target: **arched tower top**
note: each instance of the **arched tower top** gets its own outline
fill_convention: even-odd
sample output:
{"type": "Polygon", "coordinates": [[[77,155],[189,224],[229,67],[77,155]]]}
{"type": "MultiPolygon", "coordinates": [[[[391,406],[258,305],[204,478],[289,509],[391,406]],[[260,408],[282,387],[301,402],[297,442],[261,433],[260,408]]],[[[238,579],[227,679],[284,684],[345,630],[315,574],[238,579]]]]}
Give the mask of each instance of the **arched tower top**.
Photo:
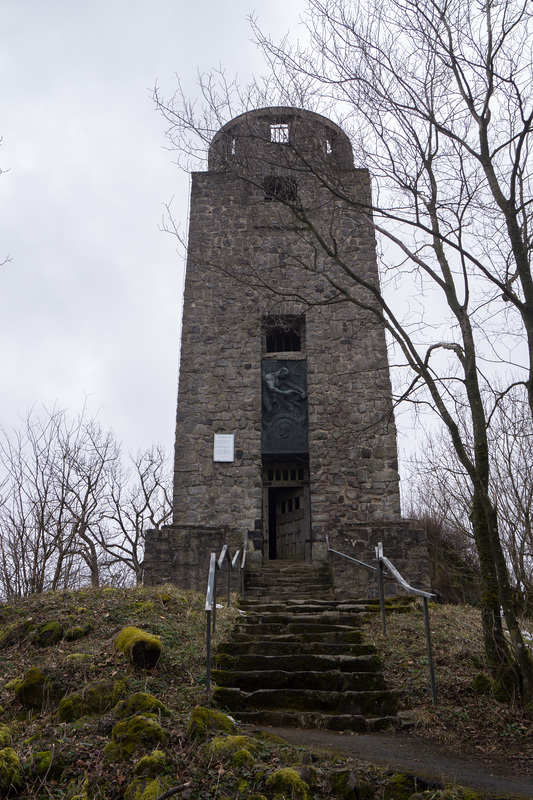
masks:
{"type": "Polygon", "coordinates": [[[254,163],[273,167],[300,168],[304,165],[311,169],[332,169],[340,170],[353,168],[353,152],[349,138],[340,127],[325,117],[314,112],[290,107],[270,107],[246,112],[225,124],[214,137],[209,148],[208,171],[239,171],[243,168],[253,170],[254,163]]]}

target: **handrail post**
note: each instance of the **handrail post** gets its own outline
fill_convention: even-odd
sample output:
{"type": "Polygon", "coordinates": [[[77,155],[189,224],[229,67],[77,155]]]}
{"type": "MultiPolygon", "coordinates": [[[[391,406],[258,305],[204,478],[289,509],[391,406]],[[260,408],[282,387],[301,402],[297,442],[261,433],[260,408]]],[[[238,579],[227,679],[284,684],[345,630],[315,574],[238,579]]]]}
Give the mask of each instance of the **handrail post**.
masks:
{"type": "Polygon", "coordinates": [[[206,690],[208,699],[210,698],[211,688],[211,612],[207,610],[206,614],[207,622],[207,628],[206,632],[207,636],[206,645],[206,690]]]}
{"type": "Polygon", "coordinates": [[[425,628],[428,661],[430,684],[433,705],[437,704],[436,686],[435,681],[434,667],[432,653],[431,633],[430,629],[429,618],[428,601],[427,597],[423,597],[424,622],[425,628]]]}
{"type": "Polygon", "coordinates": [[[232,565],[230,559],[228,555],[227,564],[227,570],[228,574],[227,579],[227,606],[229,609],[230,605],[230,589],[231,575],[231,571],[232,565]]]}
{"type": "Polygon", "coordinates": [[[384,636],[386,636],[386,614],[384,593],[383,570],[383,564],[382,560],[383,554],[383,545],[381,541],[376,548],[377,570],[377,576],[378,590],[382,623],[382,631],[384,636]]]}
{"type": "Polygon", "coordinates": [[[216,623],[216,618],[217,596],[217,569],[215,566],[213,585],[214,583],[213,594],[213,601],[212,624],[212,629],[215,633],[216,623]]]}

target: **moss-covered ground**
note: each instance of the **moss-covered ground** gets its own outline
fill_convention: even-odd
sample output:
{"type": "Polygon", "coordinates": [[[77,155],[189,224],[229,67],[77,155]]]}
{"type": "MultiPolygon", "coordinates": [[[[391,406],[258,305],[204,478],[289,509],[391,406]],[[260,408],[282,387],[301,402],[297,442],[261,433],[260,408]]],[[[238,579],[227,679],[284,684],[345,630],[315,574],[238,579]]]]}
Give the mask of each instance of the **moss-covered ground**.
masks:
{"type": "MultiPolygon", "coordinates": [[[[206,738],[188,727],[194,707],[210,707],[205,692],[205,617],[203,596],[168,587],[84,590],[41,595],[0,606],[0,797],[23,800],[155,800],[174,796],[190,800],[241,798],[245,800],[309,797],[321,800],[338,797],[377,800],[386,796],[393,777],[381,768],[299,748],[271,737],[237,730],[219,730],[216,720],[206,738]],[[129,625],[161,639],[161,658],[153,670],[136,667],[114,645],[118,633],[129,625]],[[43,644],[41,632],[50,623],[63,634],[43,644]],[[24,678],[32,685],[21,691],[24,678]]],[[[370,615],[365,628],[384,656],[384,665],[390,685],[403,691],[404,708],[413,708],[417,728],[424,735],[477,751],[491,752],[497,741],[504,742],[511,757],[532,757],[532,717],[523,711],[496,703],[488,693],[477,693],[471,686],[476,675],[484,670],[478,614],[474,609],[446,607],[431,610],[439,697],[438,709],[432,709],[427,683],[421,616],[415,605],[411,611],[389,616],[389,638],[381,638],[378,619],[370,615]]],[[[228,636],[238,612],[234,609],[218,609],[218,640],[228,636]]],[[[458,787],[440,793],[433,786],[423,797],[466,798],[458,787]]],[[[427,787],[416,785],[419,793],[427,787]]]]}

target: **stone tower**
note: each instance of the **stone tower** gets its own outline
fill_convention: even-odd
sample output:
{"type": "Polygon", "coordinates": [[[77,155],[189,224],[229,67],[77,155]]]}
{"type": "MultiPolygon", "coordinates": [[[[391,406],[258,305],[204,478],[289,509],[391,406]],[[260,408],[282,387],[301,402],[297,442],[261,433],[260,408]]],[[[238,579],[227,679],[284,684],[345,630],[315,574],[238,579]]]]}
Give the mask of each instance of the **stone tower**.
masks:
{"type": "MultiPolygon", "coordinates": [[[[354,168],[350,140],[338,126],[316,113],[283,107],[249,111],[226,124],[211,141],[207,172],[193,172],[176,431],[173,524],[147,536],[145,581],[151,583],[169,580],[194,588],[204,588],[209,552],[225,543],[247,546],[251,560],[283,559],[315,561],[326,558],[326,534],[334,548],[369,562],[378,541],[385,542],[385,551],[412,580],[424,580],[427,555],[421,535],[401,521],[396,439],[384,332],[372,312],[372,287],[379,283],[373,230],[369,222],[370,182],[367,170],[354,168]]],[[[344,561],[335,564],[337,587],[349,580],[344,561]]]]}

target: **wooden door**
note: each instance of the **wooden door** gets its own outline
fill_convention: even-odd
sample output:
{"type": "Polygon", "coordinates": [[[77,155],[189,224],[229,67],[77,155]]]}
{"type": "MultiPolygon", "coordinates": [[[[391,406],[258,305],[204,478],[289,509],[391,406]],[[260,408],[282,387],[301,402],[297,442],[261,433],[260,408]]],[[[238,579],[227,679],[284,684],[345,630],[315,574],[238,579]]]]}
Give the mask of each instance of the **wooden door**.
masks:
{"type": "Polygon", "coordinates": [[[305,499],[305,487],[297,486],[276,492],[276,514],[275,518],[276,534],[276,550],[277,558],[289,560],[305,560],[306,532],[307,534],[305,499]]]}

